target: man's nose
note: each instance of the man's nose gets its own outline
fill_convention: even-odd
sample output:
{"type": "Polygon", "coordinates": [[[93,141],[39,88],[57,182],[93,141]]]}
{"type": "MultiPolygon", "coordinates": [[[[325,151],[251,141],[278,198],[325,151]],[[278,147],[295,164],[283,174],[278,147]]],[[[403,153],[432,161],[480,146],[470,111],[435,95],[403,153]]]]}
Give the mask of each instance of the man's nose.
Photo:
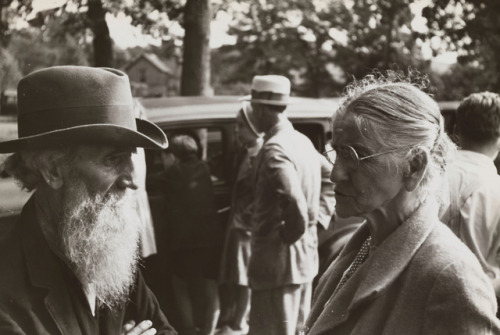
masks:
{"type": "Polygon", "coordinates": [[[141,176],[137,176],[135,165],[133,160],[130,156],[123,164],[122,166],[122,170],[120,176],[118,180],[118,185],[122,188],[129,188],[133,190],[139,189],[138,188],[137,180],[141,176]]]}
{"type": "Polygon", "coordinates": [[[138,186],[135,180],[132,176],[125,176],[119,179],[119,186],[123,188],[129,188],[133,190],[137,190],[138,188],[138,186]]]}

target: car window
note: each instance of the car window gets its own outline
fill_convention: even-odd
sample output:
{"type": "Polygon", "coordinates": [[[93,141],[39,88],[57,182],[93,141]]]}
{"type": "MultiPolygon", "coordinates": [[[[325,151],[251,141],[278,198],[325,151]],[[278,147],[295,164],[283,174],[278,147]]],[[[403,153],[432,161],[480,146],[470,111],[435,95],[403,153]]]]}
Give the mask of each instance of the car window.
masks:
{"type": "Polygon", "coordinates": [[[319,123],[294,123],[294,128],[308,137],[318,151],[322,151],[325,144],[325,130],[323,125],[319,123]]]}
{"type": "MultiPolygon", "coordinates": [[[[185,128],[166,131],[167,137],[168,138],[178,134],[187,134],[191,136],[196,140],[199,150],[198,154],[201,159],[206,162],[210,169],[211,177],[214,183],[227,181],[227,178],[224,164],[225,160],[224,143],[225,134],[223,128],[213,127],[199,127],[195,128],[185,128]]],[[[161,171],[163,168],[162,160],[160,151],[151,150],[147,152],[146,157],[148,169],[148,174],[155,174],[161,171]]]]}
{"type": "Polygon", "coordinates": [[[201,128],[197,130],[200,137],[200,143],[203,148],[201,154],[203,160],[207,163],[210,168],[212,179],[214,182],[219,181],[226,181],[227,177],[225,176],[224,161],[224,148],[223,133],[222,129],[214,128],[201,128]]]}

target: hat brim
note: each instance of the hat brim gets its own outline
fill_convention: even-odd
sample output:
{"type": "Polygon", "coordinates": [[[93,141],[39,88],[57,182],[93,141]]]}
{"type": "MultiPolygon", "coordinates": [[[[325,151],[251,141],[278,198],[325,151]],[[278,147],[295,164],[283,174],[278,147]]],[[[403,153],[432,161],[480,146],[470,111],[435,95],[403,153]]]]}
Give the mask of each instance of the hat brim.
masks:
{"type": "Polygon", "coordinates": [[[146,120],[136,119],[137,131],[125,127],[107,124],[96,124],[77,126],[32,136],[25,137],[0,143],[0,153],[10,153],[23,150],[42,149],[47,149],[71,145],[105,145],[121,147],[140,147],[152,149],[164,149],[168,147],[168,142],[165,133],[156,125],[146,120]]]}
{"type": "Polygon", "coordinates": [[[252,99],[252,96],[250,95],[238,99],[241,101],[248,101],[252,103],[261,104],[273,105],[280,106],[286,106],[290,104],[292,102],[288,99],[289,100],[272,100],[256,99],[252,99]]]}

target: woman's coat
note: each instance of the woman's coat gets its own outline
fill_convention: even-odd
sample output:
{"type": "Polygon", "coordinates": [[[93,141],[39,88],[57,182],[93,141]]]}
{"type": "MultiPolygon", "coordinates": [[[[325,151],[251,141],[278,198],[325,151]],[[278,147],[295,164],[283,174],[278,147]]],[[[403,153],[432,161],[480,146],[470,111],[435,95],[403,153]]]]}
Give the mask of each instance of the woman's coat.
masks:
{"type": "Polygon", "coordinates": [[[341,335],[345,334],[368,335],[380,334],[411,335],[453,334],[458,335],[500,334],[500,324],[495,315],[497,306],[493,289],[477,260],[465,245],[443,224],[437,220],[437,206],[433,203],[428,202],[420,206],[411,217],[374,250],[370,251],[370,256],[331,300],[331,296],[341,278],[343,273],[349,266],[369,233],[367,223],[358,229],[339,256],[321,278],[313,299],[313,306],[306,324],[306,333],[310,335],[329,334],[341,335]]]}

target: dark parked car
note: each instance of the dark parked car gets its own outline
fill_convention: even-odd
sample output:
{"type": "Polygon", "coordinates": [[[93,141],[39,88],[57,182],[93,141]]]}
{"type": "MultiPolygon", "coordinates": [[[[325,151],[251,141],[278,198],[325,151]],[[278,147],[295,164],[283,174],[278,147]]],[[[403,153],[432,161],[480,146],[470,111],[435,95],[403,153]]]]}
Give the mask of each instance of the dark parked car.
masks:
{"type": "MultiPolygon", "coordinates": [[[[242,106],[237,96],[217,96],[215,97],[177,97],[142,99],[141,102],[145,108],[148,119],[164,130],[167,136],[177,133],[188,133],[195,134],[201,147],[200,154],[201,158],[207,162],[210,168],[215,192],[218,212],[224,224],[227,220],[231,191],[231,178],[234,168],[236,151],[238,150],[236,139],[234,132],[236,113],[242,106]]],[[[338,99],[327,99],[293,98],[293,102],[288,107],[286,113],[296,129],[309,137],[318,151],[322,151],[331,130],[329,121],[338,104],[338,99]]],[[[147,151],[146,156],[149,174],[154,174],[162,168],[160,153],[156,151],[147,151]]],[[[161,220],[162,198],[157,194],[150,194],[150,203],[155,221],[161,220]]]]}
{"type": "MultiPolygon", "coordinates": [[[[234,132],[234,120],[241,103],[237,96],[217,96],[213,97],[180,97],[148,98],[140,100],[145,107],[148,119],[158,125],[169,135],[178,132],[187,132],[196,134],[200,141],[202,149],[200,153],[201,157],[209,164],[216,194],[217,208],[222,220],[226,222],[229,206],[231,187],[231,176],[237,148],[234,132]]],[[[309,137],[318,151],[322,151],[324,145],[331,134],[330,118],[338,105],[338,99],[293,98],[293,102],[287,109],[288,116],[295,128],[309,137]]],[[[29,194],[21,191],[15,186],[11,178],[0,178],[0,233],[13,224],[29,194]]],[[[454,112],[459,102],[444,102],[439,104],[446,119],[446,130],[450,131],[453,127],[454,121],[454,112]]],[[[147,151],[146,156],[149,175],[159,171],[162,167],[159,151],[147,151]]],[[[150,198],[153,215],[158,220],[157,214],[162,202],[161,196],[152,193],[150,198]]]]}

